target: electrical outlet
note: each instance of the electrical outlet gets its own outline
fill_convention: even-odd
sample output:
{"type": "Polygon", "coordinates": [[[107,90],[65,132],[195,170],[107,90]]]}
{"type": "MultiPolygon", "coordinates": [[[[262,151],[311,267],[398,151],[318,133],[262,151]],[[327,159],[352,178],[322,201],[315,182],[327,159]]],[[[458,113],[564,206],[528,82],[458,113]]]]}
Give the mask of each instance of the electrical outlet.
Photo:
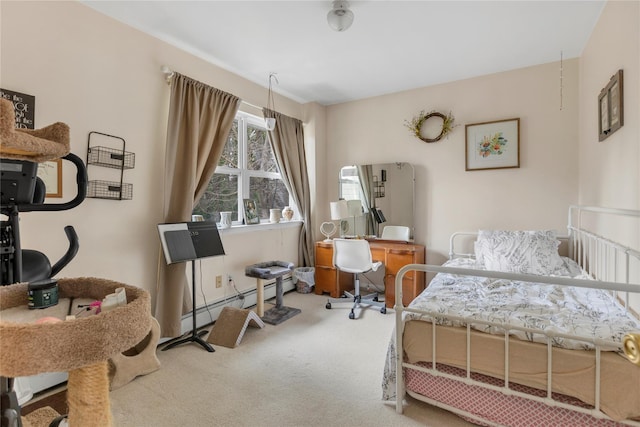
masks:
{"type": "Polygon", "coordinates": [[[221,288],[222,286],[222,275],[218,275],[217,277],[216,275],[216,288],[221,288]]]}

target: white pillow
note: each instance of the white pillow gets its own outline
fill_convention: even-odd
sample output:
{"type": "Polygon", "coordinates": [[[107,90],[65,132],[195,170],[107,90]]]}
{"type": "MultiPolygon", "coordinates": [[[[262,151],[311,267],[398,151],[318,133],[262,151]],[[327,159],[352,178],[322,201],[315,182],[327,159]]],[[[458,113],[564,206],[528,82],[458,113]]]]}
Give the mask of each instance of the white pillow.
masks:
{"type": "Polygon", "coordinates": [[[549,275],[562,266],[563,262],[558,252],[559,241],[554,230],[528,231],[480,230],[475,245],[475,250],[477,263],[484,266],[487,270],[528,274],[549,275]]]}

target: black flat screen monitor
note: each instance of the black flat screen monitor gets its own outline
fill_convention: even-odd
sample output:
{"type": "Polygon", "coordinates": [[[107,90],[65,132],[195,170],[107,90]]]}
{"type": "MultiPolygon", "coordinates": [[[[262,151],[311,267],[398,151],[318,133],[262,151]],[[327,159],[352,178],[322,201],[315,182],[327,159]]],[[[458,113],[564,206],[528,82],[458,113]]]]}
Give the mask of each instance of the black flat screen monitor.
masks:
{"type": "Polygon", "coordinates": [[[158,229],[166,262],[170,264],[204,258],[225,255],[225,253],[218,230],[216,222],[199,221],[193,222],[158,224],[158,229]]]}

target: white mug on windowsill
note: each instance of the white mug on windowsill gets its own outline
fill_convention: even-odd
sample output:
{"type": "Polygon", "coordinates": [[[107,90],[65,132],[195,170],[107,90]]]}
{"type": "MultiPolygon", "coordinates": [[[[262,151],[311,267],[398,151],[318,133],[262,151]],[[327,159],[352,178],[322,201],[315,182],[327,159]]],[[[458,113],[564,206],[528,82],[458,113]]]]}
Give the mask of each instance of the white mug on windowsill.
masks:
{"type": "Polygon", "coordinates": [[[280,222],[281,216],[281,210],[276,208],[277,209],[270,209],[270,222],[272,223],[276,223],[280,222]]]}
{"type": "Polygon", "coordinates": [[[221,219],[220,222],[220,228],[222,229],[226,229],[231,227],[232,221],[232,217],[231,219],[232,212],[228,211],[226,212],[220,212],[221,219]]]}

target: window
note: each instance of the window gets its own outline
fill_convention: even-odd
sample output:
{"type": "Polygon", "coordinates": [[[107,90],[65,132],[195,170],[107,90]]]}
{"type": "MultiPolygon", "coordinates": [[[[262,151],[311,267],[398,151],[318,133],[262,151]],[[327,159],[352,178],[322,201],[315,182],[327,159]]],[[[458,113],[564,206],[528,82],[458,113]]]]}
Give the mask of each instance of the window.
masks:
{"type": "Polygon", "coordinates": [[[339,177],[340,183],[340,198],[347,200],[363,200],[357,166],[346,166],[341,169],[339,177]]]}
{"type": "Polygon", "coordinates": [[[260,219],[269,219],[269,209],[274,208],[281,209],[291,204],[288,193],[279,173],[273,152],[269,143],[268,136],[263,119],[238,111],[215,172],[204,194],[193,210],[193,214],[203,215],[206,221],[220,222],[220,212],[230,211],[235,225],[243,222],[243,199],[251,198],[256,201],[260,219]]]}

